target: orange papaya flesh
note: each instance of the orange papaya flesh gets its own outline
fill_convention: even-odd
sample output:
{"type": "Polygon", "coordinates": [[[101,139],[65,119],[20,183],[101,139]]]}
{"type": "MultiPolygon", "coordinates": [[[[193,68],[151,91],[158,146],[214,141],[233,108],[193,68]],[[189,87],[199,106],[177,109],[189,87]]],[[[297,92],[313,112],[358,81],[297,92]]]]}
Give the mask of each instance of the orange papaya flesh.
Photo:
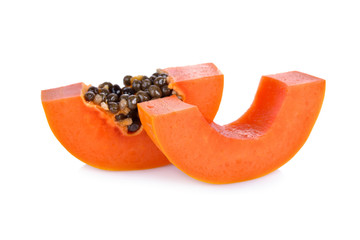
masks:
{"type": "Polygon", "coordinates": [[[213,122],[209,123],[204,117],[196,106],[179,101],[176,97],[165,98],[139,104],[139,115],[146,131],[171,163],[190,176],[201,181],[218,184],[238,182],[261,177],[279,168],[293,157],[303,145],[307,139],[315,123],[321,108],[325,92],[325,80],[299,72],[289,72],[262,77],[254,100],[251,106],[245,114],[237,120],[224,126],[220,126],[213,122]]]}
{"type": "MultiPolygon", "coordinates": [[[[42,104],[46,115],[47,120],[52,131],[61,144],[74,156],[85,163],[97,168],[108,170],[133,170],[153,168],[169,164],[169,162],[166,158],[150,139],[142,127],[137,132],[130,134],[122,127],[117,124],[114,120],[114,115],[107,112],[97,105],[85,101],[84,94],[89,87],[82,82],[67,86],[53,89],[43,90],[41,93],[42,104]]],[[[210,121],[214,118],[219,107],[222,94],[223,82],[223,76],[214,64],[209,63],[196,65],[165,69],[161,70],[169,73],[170,83],[179,93],[186,102],[197,105],[204,116],[210,121]],[[192,97],[191,88],[199,95],[204,97],[192,97]],[[200,84],[202,89],[193,89],[200,84]],[[207,102],[208,99],[208,95],[214,98],[207,102]],[[178,75],[183,73],[186,77],[178,75]]]]}
{"type": "Polygon", "coordinates": [[[183,97],[183,101],[192,104],[197,105],[200,111],[209,122],[210,122],[214,119],[219,107],[221,100],[224,80],[223,75],[215,66],[214,64],[201,64],[188,67],[173,67],[162,70],[169,75],[169,88],[173,89],[183,97]],[[203,91],[207,91],[207,94],[198,93],[203,91]],[[221,89],[221,94],[217,91],[221,89]]]}

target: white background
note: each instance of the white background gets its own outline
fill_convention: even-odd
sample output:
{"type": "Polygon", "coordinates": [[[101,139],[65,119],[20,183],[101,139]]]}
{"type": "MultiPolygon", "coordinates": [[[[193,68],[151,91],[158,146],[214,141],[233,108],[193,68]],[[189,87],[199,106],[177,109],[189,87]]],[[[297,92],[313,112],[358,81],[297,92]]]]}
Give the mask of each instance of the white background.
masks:
{"type": "Polygon", "coordinates": [[[0,78],[2,87],[0,128],[1,132],[0,179],[0,239],[272,239],[360,239],[360,190],[359,118],[360,18],[358,1],[195,1],[8,1],[0,1],[0,78]],[[215,121],[224,124],[236,119],[250,106],[261,75],[297,70],[327,79],[327,89],[322,111],[306,144],[290,162],[278,170],[262,178],[246,182],[226,185],[212,185],[193,180],[172,166],[149,170],[125,172],[107,172],[84,165],[65,150],[50,131],[40,102],[40,90],[82,81],[89,84],[98,84],[104,81],[120,82],[125,74],[150,74],[157,68],[195,64],[213,61],[225,74],[225,86],[222,103],[215,121]]]}

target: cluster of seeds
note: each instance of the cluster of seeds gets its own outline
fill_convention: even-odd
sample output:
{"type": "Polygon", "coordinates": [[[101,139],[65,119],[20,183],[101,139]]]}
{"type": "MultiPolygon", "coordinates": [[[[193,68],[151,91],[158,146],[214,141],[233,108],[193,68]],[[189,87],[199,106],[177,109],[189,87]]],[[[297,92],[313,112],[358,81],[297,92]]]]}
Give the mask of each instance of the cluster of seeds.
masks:
{"type": "Polygon", "coordinates": [[[105,110],[113,114],[116,122],[122,126],[126,126],[130,133],[136,132],[141,127],[141,123],[138,116],[137,103],[138,103],[172,95],[177,93],[168,87],[168,82],[167,80],[168,76],[166,73],[156,72],[149,77],[140,75],[133,77],[129,75],[124,77],[123,82],[125,86],[122,88],[117,84],[113,84],[109,82],[104,82],[97,87],[91,86],[85,94],[84,96],[85,100],[100,106],[105,110]]]}

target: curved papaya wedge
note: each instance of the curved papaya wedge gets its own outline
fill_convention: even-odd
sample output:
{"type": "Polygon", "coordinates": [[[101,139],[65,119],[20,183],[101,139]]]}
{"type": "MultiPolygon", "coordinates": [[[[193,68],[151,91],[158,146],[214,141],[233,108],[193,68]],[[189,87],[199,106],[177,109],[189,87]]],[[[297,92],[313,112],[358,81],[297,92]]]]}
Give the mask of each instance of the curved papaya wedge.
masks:
{"type": "Polygon", "coordinates": [[[224,126],[220,126],[214,123],[208,123],[197,107],[180,101],[173,97],[139,104],[139,115],[146,131],[152,139],[171,162],[181,170],[193,178],[206,182],[219,184],[224,183],[230,183],[248,180],[263,176],[277,169],[293,157],[306,141],[315,123],[321,108],[325,92],[325,80],[299,72],[288,72],[286,73],[263,76],[253,103],[246,113],[236,121],[224,126]]]}
{"type": "MultiPolygon", "coordinates": [[[[109,170],[131,170],[152,168],[162,166],[169,163],[165,156],[161,153],[148,136],[145,131],[141,128],[134,134],[128,134],[126,130],[115,123],[114,116],[106,112],[99,107],[84,100],[84,94],[88,88],[83,82],[71,85],[53,89],[43,90],[41,94],[42,104],[49,124],[54,134],[60,142],[73,156],[86,163],[97,168],[109,170]]],[[[189,66],[163,69],[162,71],[168,73],[170,82],[169,86],[180,94],[185,102],[197,105],[207,121],[211,121],[215,116],[221,100],[223,85],[223,75],[213,63],[189,66]]]]}

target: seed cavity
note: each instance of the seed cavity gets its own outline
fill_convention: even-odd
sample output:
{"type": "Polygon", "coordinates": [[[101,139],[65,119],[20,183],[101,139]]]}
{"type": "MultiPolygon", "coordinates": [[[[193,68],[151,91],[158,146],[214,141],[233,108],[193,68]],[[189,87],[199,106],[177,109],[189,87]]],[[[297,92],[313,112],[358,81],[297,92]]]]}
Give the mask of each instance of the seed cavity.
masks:
{"type": "Polygon", "coordinates": [[[145,102],[150,100],[168,96],[175,95],[182,100],[182,97],[175,91],[169,88],[168,83],[168,75],[163,71],[159,69],[149,77],[142,75],[133,76],[129,75],[124,76],[123,80],[124,88],[117,84],[113,84],[110,82],[104,82],[97,87],[93,86],[90,86],[84,96],[85,100],[94,104],[98,105],[103,109],[114,116],[114,120],[119,126],[126,127],[129,133],[134,133],[141,128],[141,123],[139,117],[137,106],[138,103],[145,102]]]}

